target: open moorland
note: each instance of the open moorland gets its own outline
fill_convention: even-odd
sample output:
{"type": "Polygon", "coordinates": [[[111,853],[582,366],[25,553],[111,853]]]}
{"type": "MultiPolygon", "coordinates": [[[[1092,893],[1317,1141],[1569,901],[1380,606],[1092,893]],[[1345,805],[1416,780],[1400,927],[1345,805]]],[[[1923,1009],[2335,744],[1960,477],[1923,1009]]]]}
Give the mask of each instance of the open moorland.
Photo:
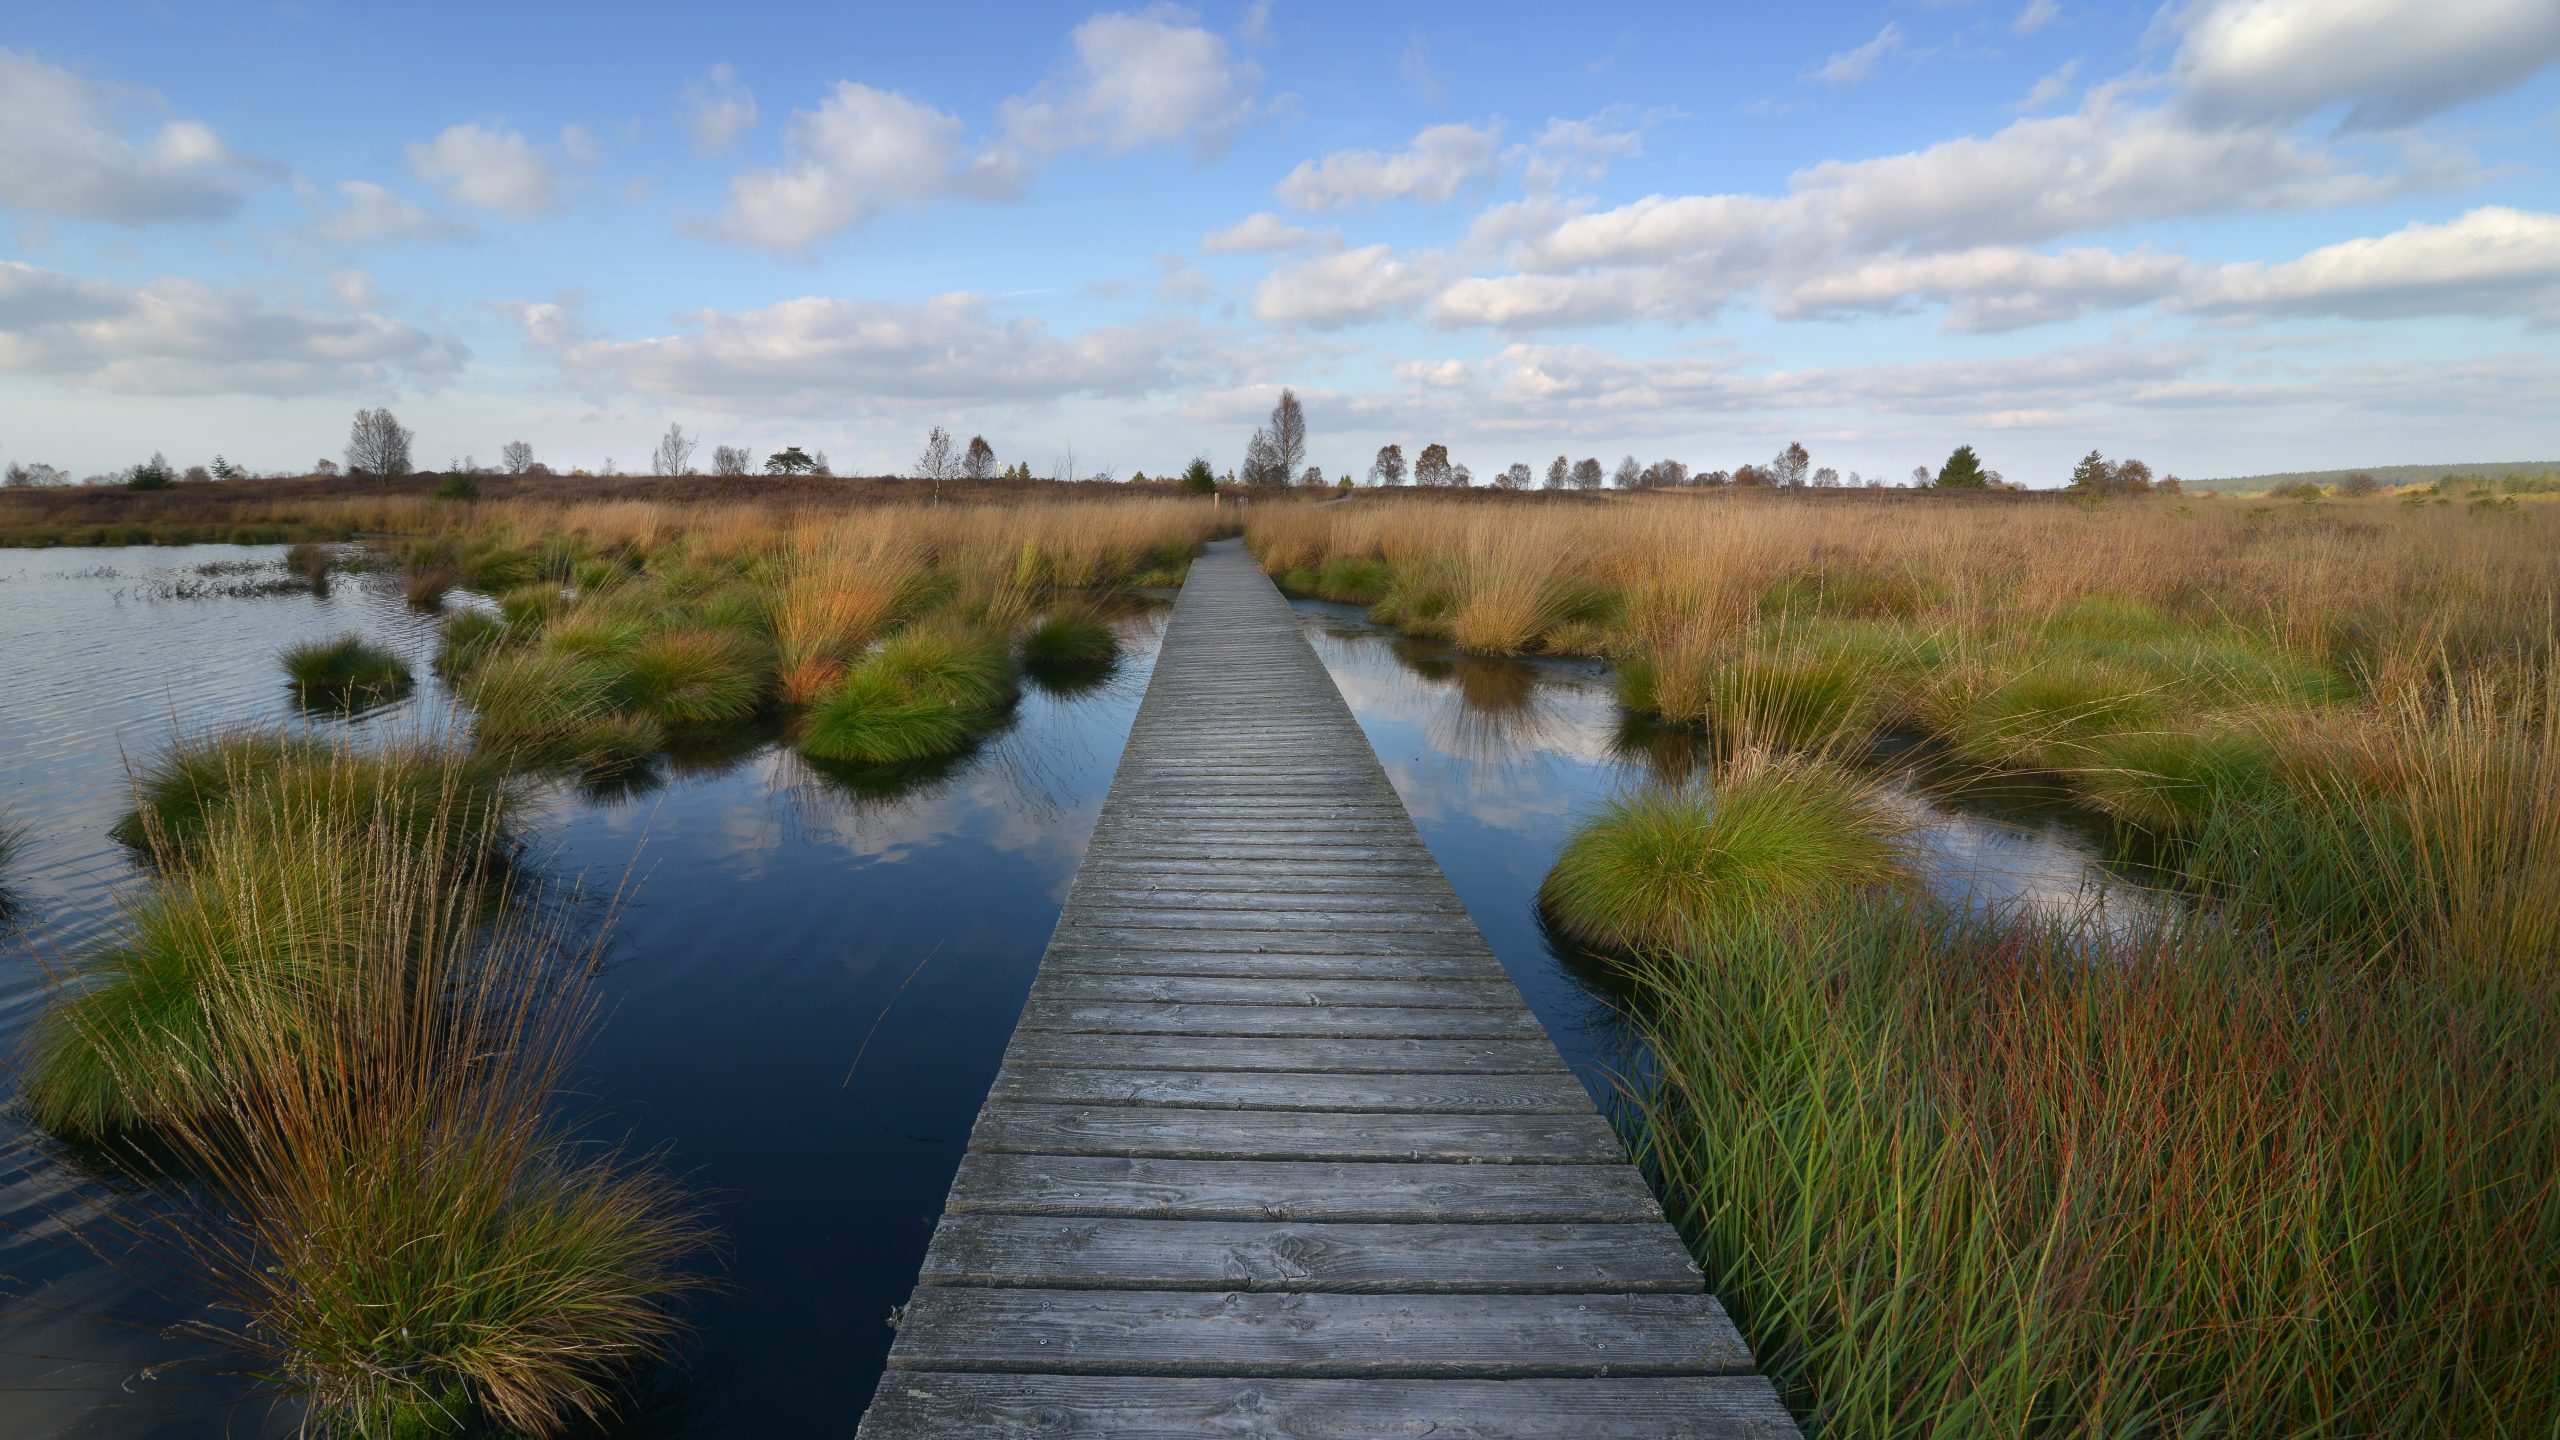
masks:
{"type": "Polygon", "coordinates": [[[1023,482],[929,495],[913,482],[564,481],[437,500],[431,486],[318,481],[0,498],[0,540],[13,545],[202,540],[294,548],[261,561],[304,588],[367,575],[434,628],[423,656],[360,633],[309,633],[268,661],[302,720],[190,727],[131,761],[131,804],[113,831],[138,865],[112,925],[64,956],[18,1050],[20,1104],[40,1128],[147,1199],[66,1223],[178,1284],[178,1330],[314,1422],[351,1434],[558,1433],[628,1409],[687,1354],[688,1315],[718,1289],[718,1207],[654,1155],[596,1143],[573,1102],[602,1014],[599,909],[541,862],[546,794],[606,793],[743,731],[860,795],[938,782],[1037,695],[1076,697],[1112,675],[1131,597],[1179,586],[1199,543],[1236,529],[1283,590],[1481,667],[1572,662],[1607,674],[1622,745],[1655,757],[1575,816],[1534,898],[1550,943],[1606,979],[1632,1047],[1620,1078],[1622,1135],[1795,1413],[1818,1435],[2543,1435],[2560,1416],[2560,665],[2560,504],[2425,495],[2273,500],[1920,493],[1431,494],[1185,496],[1023,482]],[[2156,902],[2131,922],[1952,902],[1921,880],[1917,802],[2013,785],[2061,795],[2156,902]],[[431,687],[456,707],[449,727],[388,737],[344,724],[431,687]]]}

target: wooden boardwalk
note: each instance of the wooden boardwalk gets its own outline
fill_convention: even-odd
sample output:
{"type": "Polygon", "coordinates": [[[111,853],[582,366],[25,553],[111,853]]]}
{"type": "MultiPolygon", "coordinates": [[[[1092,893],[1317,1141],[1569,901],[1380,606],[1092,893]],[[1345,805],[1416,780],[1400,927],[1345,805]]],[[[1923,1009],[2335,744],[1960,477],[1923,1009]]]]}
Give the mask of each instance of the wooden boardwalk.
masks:
{"type": "Polygon", "coordinates": [[[866,1440],[924,1437],[1463,1437],[1480,1440],[1794,1436],[1796,1430],[1616,1140],[1462,909],[1280,594],[1231,541],[1194,562],[1090,846],[952,1190],[861,1435],[866,1440]]]}

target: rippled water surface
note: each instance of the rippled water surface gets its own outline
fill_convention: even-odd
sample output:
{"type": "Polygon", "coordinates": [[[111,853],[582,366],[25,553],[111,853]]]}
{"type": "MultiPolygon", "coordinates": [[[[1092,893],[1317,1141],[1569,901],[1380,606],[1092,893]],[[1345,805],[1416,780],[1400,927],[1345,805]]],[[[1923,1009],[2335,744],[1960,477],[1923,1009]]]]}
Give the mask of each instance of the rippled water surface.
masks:
{"type": "MultiPolygon", "coordinates": [[[[1156,649],[1160,616],[1123,620],[1125,658],[1112,682],[1073,699],[1029,693],[1009,729],[944,771],[891,784],[815,770],[765,735],[691,752],[610,796],[560,784],[543,796],[533,847],[543,872],[611,890],[631,880],[603,988],[607,1015],[584,1078],[605,1132],[650,1149],[708,1193],[728,1237],[723,1291],[698,1305],[696,1353],[627,1435],[849,1435],[891,1339],[885,1317],[908,1293],[940,1205],[1103,796],[1156,649]]],[[[126,804],[124,761],[187,729],[292,715],[274,656],[289,642],[355,630],[408,656],[422,679],[415,695],[357,719],[308,722],[361,737],[462,724],[428,670],[436,620],[407,610],[391,575],[340,576],[325,594],[271,593],[286,576],[274,547],[0,552],[0,809],[33,835],[9,876],[12,907],[0,921],[0,1046],[12,1047],[45,994],[44,964],[98,938],[141,872],[105,831],[126,804]]],[[[1587,1085],[1604,1097],[1624,1048],[1605,969],[1551,948],[1531,901],[1577,813],[1620,787],[1675,773],[1694,759],[1671,737],[1629,736],[1597,667],[1468,658],[1382,633],[1343,607],[1301,602],[1301,620],[1461,898],[1587,1085]]],[[[13,1115],[0,1115],[0,1344],[0,1434],[197,1436],[281,1434],[291,1422],[183,1369],[188,1353],[156,1333],[180,1313],[74,1242],[56,1222],[72,1195],[113,1196],[113,1177],[80,1166],[13,1115]]],[[[2105,880],[2085,835],[2054,817],[1935,808],[1923,833],[1950,896],[2082,907],[2105,880]]]]}

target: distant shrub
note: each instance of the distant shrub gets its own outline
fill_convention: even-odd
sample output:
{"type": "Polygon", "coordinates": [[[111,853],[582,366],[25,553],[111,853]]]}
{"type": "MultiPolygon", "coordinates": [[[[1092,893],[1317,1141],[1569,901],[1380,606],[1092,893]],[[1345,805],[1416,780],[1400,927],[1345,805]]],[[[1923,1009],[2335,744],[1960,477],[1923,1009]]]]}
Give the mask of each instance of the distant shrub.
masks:
{"type": "Polygon", "coordinates": [[[479,500],[481,491],[476,479],[466,474],[452,474],[447,476],[438,484],[433,493],[435,500],[451,502],[466,502],[479,500]]]}

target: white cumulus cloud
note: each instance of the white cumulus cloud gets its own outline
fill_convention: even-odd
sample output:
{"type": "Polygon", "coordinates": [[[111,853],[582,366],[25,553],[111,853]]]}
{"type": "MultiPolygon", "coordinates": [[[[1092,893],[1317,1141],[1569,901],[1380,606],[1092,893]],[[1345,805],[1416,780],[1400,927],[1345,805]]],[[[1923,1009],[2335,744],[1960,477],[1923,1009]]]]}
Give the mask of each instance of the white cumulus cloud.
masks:
{"type": "Polygon", "coordinates": [[[1338,243],[1340,238],[1333,231],[1320,231],[1294,225],[1270,212],[1258,212],[1235,224],[1209,233],[1202,240],[1201,251],[1212,254],[1264,253],[1324,247],[1338,243]]]}
{"type": "Polygon", "coordinates": [[[1293,208],[1309,211],[1340,211],[1363,203],[1396,200],[1443,202],[1455,197],[1466,185],[1491,175],[1498,156],[1499,126],[1454,123],[1432,126],[1418,133],[1411,145],[1400,151],[1344,150],[1299,164],[1275,189],[1279,199],[1293,208]]]}
{"type": "Polygon", "coordinates": [[[1257,291],[1252,313],[1264,322],[1328,329],[1410,313],[1432,291],[1434,280],[1424,267],[1394,255],[1390,246],[1381,243],[1285,265],[1266,277],[1257,291]]]}
{"type": "Polygon", "coordinates": [[[555,177],[550,161],[518,132],[472,123],[452,125],[429,141],[411,143],[406,150],[411,169],[418,177],[438,186],[448,198],[459,204],[516,215],[532,215],[551,209],[555,199],[555,177]]]}
{"type": "Polygon", "coordinates": [[[138,140],[131,137],[118,112],[132,102],[147,103],[154,97],[92,82],[27,53],[0,47],[0,207],[129,225],[226,217],[238,207],[258,170],[231,153],[215,131],[198,120],[166,119],[138,140]]]}
{"type": "Polygon", "coordinates": [[[1224,39],[1174,9],[1097,15],[1078,25],[1072,34],[1074,60],[1030,93],[1009,99],[1000,108],[999,164],[1013,168],[1034,157],[1087,146],[1119,154],[1145,146],[1190,143],[1205,153],[1216,154],[1254,111],[1259,68],[1234,54],[1224,39]]]}
{"type": "MultiPolygon", "coordinates": [[[[1102,327],[1069,337],[1056,336],[1037,320],[1002,318],[984,296],[962,292],[910,303],[807,296],[744,312],[705,311],[681,317],[677,333],[636,339],[571,341],[558,350],[563,371],[574,379],[660,396],[775,410],[842,407],[849,397],[947,401],[1034,400],[1076,395],[1135,395],[1162,384],[1187,346],[1187,330],[1173,325],[1102,327]]],[[[527,306],[521,311],[530,336],[540,342],[559,318],[555,307],[527,306]]]]}
{"type": "Polygon", "coordinates": [[[2495,206],[2478,208],[2442,224],[2413,223],[2391,234],[2330,244],[2281,265],[2240,264],[2221,267],[2187,302],[2196,309],[2270,314],[2320,315],[2354,319],[2387,319],[2425,316],[2522,317],[2545,324],[2560,323],[2560,216],[2495,206]]]}
{"type": "Polygon", "coordinates": [[[731,238],[768,249],[788,252],[864,223],[889,208],[937,197],[962,186],[967,158],[963,124],[955,117],[905,95],[841,80],[816,110],[794,112],[785,128],[785,158],[782,166],[743,173],[733,180],[723,228],[731,238]]]}
{"type": "Polygon", "coordinates": [[[2202,0],[2180,16],[2185,33],[2174,67],[2189,104],[2209,116],[2292,119],[2344,104],[2350,125],[2392,125],[2412,121],[2464,102],[2508,89],[2560,60],[2560,5],[2550,0],[2202,0]]]}
{"type": "MultiPolygon", "coordinates": [[[[0,371],[44,376],[74,386],[146,395],[247,394],[281,396],[375,388],[400,378],[422,383],[442,379],[466,354],[459,345],[367,309],[348,312],[275,304],[249,290],[172,277],[131,286],[73,276],[15,261],[0,261],[0,371]]],[[[339,277],[332,284],[339,298],[370,299],[370,283],[339,277]]]]}

